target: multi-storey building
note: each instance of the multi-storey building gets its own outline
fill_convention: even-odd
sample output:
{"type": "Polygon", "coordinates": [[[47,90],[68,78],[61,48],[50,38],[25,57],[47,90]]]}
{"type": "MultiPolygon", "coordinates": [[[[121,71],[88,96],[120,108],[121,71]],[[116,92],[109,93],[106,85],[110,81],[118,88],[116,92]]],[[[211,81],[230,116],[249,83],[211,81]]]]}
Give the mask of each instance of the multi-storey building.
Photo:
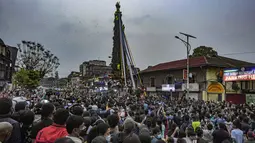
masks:
{"type": "Polygon", "coordinates": [[[0,89],[1,91],[6,84],[11,82],[13,72],[14,72],[15,63],[17,55],[17,53],[18,49],[14,47],[9,46],[4,43],[2,39],[0,39],[0,89]]]}
{"type": "Polygon", "coordinates": [[[80,72],[82,75],[82,76],[86,77],[101,76],[106,74],[110,74],[112,69],[111,68],[111,67],[106,65],[106,61],[98,60],[92,60],[84,62],[80,65],[80,72]]]}

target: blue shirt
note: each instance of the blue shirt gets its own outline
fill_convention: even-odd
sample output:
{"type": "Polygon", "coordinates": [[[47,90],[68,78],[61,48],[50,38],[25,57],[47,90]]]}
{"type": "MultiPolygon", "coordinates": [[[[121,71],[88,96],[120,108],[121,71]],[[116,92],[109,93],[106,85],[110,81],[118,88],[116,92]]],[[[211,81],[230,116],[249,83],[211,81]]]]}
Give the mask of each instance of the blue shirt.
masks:
{"type": "Polygon", "coordinates": [[[148,104],[145,103],[144,106],[144,110],[148,110],[148,104]]]}
{"type": "Polygon", "coordinates": [[[237,143],[244,143],[243,135],[243,131],[239,129],[235,129],[231,131],[231,137],[237,141],[237,143]]]}
{"type": "Polygon", "coordinates": [[[155,143],[159,140],[158,139],[154,137],[151,141],[151,143],[155,143]]]}
{"type": "Polygon", "coordinates": [[[216,123],[219,124],[220,123],[224,123],[225,125],[225,119],[223,118],[218,118],[217,120],[216,118],[216,123]]]}

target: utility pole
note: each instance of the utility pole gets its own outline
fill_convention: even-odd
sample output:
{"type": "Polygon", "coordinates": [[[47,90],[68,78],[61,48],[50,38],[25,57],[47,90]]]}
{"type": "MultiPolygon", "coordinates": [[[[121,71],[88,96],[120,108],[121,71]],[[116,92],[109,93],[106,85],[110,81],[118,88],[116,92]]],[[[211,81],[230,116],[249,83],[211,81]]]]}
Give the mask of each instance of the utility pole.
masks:
{"type": "Polygon", "coordinates": [[[186,97],[187,99],[189,96],[189,58],[191,47],[190,43],[189,42],[189,38],[193,38],[196,39],[196,37],[189,34],[184,33],[180,32],[180,34],[186,36],[186,41],[185,41],[177,36],[174,37],[182,41],[185,45],[187,49],[187,72],[186,76],[187,80],[186,89],[187,90],[186,97]]]}

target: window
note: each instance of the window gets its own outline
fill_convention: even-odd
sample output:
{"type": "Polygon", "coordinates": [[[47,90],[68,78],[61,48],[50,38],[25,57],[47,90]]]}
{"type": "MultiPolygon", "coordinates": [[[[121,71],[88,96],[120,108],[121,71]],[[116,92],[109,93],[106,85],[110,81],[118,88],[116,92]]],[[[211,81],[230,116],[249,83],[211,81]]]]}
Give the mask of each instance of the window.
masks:
{"type": "Polygon", "coordinates": [[[5,72],[4,71],[0,71],[0,79],[3,79],[5,74],[5,72]]]}
{"type": "Polygon", "coordinates": [[[252,81],[252,87],[251,85],[252,88],[250,89],[255,90],[255,81],[252,81]]]}
{"type": "Polygon", "coordinates": [[[245,90],[249,89],[249,81],[241,81],[241,90],[245,90]]]}
{"type": "Polygon", "coordinates": [[[152,77],[150,79],[150,85],[151,87],[155,87],[155,79],[156,78],[152,77]]]}
{"type": "Polygon", "coordinates": [[[192,77],[190,77],[190,83],[196,83],[196,78],[197,80],[196,74],[192,73],[192,77]]]}
{"type": "Polygon", "coordinates": [[[172,76],[168,76],[167,79],[166,83],[167,81],[167,84],[173,84],[173,77],[172,76]]]}
{"type": "Polygon", "coordinates": [[[255,81],[242,81],[241,84],[242,89],[253,90],[255,90],[255,81]]]}

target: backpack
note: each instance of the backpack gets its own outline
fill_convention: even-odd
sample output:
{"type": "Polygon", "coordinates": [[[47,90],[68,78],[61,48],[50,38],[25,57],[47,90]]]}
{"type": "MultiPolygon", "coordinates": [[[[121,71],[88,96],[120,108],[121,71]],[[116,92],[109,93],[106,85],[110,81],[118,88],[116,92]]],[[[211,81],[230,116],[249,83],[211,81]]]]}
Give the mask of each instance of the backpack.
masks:
{"type": "MultiPolygon", "coordinates": [[[[115,143],[123,143],[125,138],[125,134],[122,132],[121,132],[116,135],[117,139],[115,143]]],[[[113,141],[113,143],[114,143],[114,142],[113,141]]]]}
{"type": "Polygon", "coordinates": [[[111,143],[118,143],[118,134],[112,133],[110,133],[111,139],[111,143]]]}
{"type": "Polygon", "coordinates": [[[224,143],[237,143],[237,141],[236,140],[232,138],[227,138],[229,139],[225,139],[225,140],[221,142],[224,143]]]}
{"type": "Polygon", "coordinates": [[[135,133],[130,133],[129,135],[125,136],[125,133],[121,132],[116,135],[117,139],[116,142],[111,142],[114,143],[122,143],[127,139],[131,137],[133,137],[131,136],[135,133]]]}

